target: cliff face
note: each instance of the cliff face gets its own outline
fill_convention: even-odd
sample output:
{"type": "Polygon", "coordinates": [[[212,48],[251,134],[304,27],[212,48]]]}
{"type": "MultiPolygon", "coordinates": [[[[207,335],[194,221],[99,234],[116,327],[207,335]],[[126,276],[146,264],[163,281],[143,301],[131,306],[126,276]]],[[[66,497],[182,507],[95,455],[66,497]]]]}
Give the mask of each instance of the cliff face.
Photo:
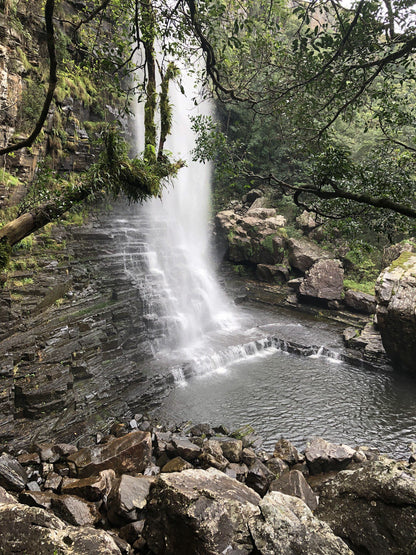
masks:
{"type": "MultiPolygon", "coordinates": [[[[116,417],[128,417],[129,403],[139,408],[141,396],[150,397],[158,386],[157,374],[149,384],[136,363],[152,356],[146,321],[143,317],[143,296],[132,274],[126,273],[126,244],[124,224],[128,207],[121,203],[109,211],[104,211],[91,218],[89,223],[79,227],[56,227],[51,236],[41,236],[31,250],[30,258],[36,261],[36,268],[17,270],[10,275],[0,299],[0,441],[15,444],[29,444],[35,440],[56,439],[70,441],[89,436],[96,430],[101,430],[116,417]]],[[[15,268],[29,256],[22,250],[14,256],[15,268]]]]}

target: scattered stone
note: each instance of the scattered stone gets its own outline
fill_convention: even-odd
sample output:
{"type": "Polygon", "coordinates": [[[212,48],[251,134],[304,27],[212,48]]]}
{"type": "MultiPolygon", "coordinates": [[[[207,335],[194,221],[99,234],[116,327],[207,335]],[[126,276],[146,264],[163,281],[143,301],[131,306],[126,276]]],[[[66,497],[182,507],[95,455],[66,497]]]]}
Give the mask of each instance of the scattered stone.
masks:
{"type": "Polygon", "coordinates": [[[322,438],[316,438],[309,442],[305,450],[305,457],[311,474],[317,474],[334,470],[341,470],[346,468],[353,459],[356,451],[347,445],[336,445],[328,442],[322,438]]]}
{"type": "Polygon", "coordinates": [[[0,456],[0,485],[8,490],[19,492],[24,489],[26,484],[28,481],[28,477],[22,465],[10,455],[6,453],[2,453],[0,456]]]}
{"type": "Polygon", "coordinates": [[[170,460],[161,468],[161,472],[164,473],[181,472],[181,471],[193,468],[193,465],[187,461],[178,456],[170,460]]]}
{"type": "Polygon", "coordinates": [[[117,526],[130,522],[135,521],[139,519],[139,513],[146,505],[150,487],[154,479],[143,476],[134,476],[124,475],[114,483],[108,499],[108,518],[111,523],[117,526]]]}
{"type": "Polygon", "coordinates": [[[240,462],[243,448],[242,447],[242,441],[234,438],[224,437],[226,438],[215,438],[220,444],[224,456],[229,462],[236,463],[240,462]]]}
{"type": "Polygon", "coordinates": [[[280,458],[276,457],[273,457],[268,460],[265,463],[268,469],[271,471],[275,478],[277,478],[281,476],[281,475],[289,470],[289,465],[280,458]]]}
{"type": "Polygon", "coordinates": [[[299,453],[295,446],[289,441],[284,438],[280,438],[275,444],[273,456],[280,459],[285,462],[290,466],[302,461],[303,457],[299,453]]]}
{"type": "Polygon", "coordinates": [[[145,520],[140,520],[133,522],[129,523],[122,527],[119,531],[119,536],[126,541],[131,545],[133,545],[141,535],[143,531],[145,520]]]}
{"type": "Polygon", "coordinates": [[[116,437],[116,438],[120,438],[126,434],[126,427],[124,423],[116,422],[114,422],[110,428],[110,434],[116,437]]]}
{"type": "Polygon", "coordinates": [[[49,472],[45,480],[44,487],[45,489],[49,489],[53,491],[58,491],[61,485],[63,479],[61,476],[54,472],[49,472]]]}
{"type": "MultiPolygon", "coordinates": [[[[189,430],[189,433],[193,436],[200,436],[209,437],[213,436],[215,432],[214,431],[208,423],[203,423],[192,426],[189,430]]],[[[215,431],[217,431],[216,428],[215,431]]],[[[224,432],[219,432],[222,433],[224,432]]]]}
{"type": "Polygon", "coordinates": [[[31,481],[26,484],[26,489],[30,491],[41,491],[38,482],[34,481],[31,481]]]}
{"type": "Polygon", "coordinates": [[[341,539],[333,534],[329,526],[316,518],[302,500],[279,492],[271,492],[260,501],[259,506],[263,518],[253,518],[249,524],[250,532],[254,541],[257,553],[264,555],[272,555],[276,554],[283,555],[307,554],[334,555],[353,555],[353,553],[341,539]]]}
{"type": "Polygon", "coordinates": [[[181,457],[189,462],[193,461],[199,457],[202,452],[201,448],[187,438],[183,437],[172,437],[172,443],[175,449],[175,454],[181,457]]]}
{"type": "Polygon", "coordinates": [[[203,446],[203,451],[200,457],[200,461],[203,466],[207,467],[213,467],[219,470],[224,470],[228,466],[229,462],[224,456],[222,450],[220,442],[216,440],[210,439],[205,442],[203,446]]]}
{"type": "Polygon", "coordinates": [[[317,497],[306,481],[302,473],[296,470],[293,470],[284,474],[279,478],[273,481],[270,485],[269,491],[276,491],[299,498],[312,510],[315,510],[318,504],[317,501],[317,497]]]}
{"type": "Polygon", "coordinates": [[[77,526],[93,526],[100,518],[99,514],[96,508],[93,504],[74,496],[66,495],[61,495],[59,496],[55,496],[51,498],[51,509],[57,516],[63,519],[70,524],[77,526]]]}
{"type": "Polygon", "coordinates": [[[23,466],[35,465],[39,465],[41,461],[40,462],[40,457],[38,453],[26,453],[19,455],[17,458],[18,462],[23,466]]]}
{"type": "Polygon", "coordinates": [[[151,461],[152,449],[150,432],[134,431],[107,444],[101,445],[91,448],[83,448],[67,458],[70,465],[72,464],[72,471],[81,478],[96,474],[101,470],[112,469],[119,475],[130,472],[143,472],[151,461]]]}
{"type": "Polygon", "coordinates": [[[250,487],[260,495],[263,496],[267,491],[271,483],[274,478],[274,474],[259,460],[256,460],[249,468],[246,480],[246,485],[250,487]]]}
{"type": "Polygon", "coordinates": [[[240,464],[234,463],[230,463],[224,472],[230,477],[235,479],[239,481],[240,482],[245,482],[248,472],[248,468],[244,463],[240,464]]]}
{"type": "Polygon", "coordinates": [[[37,507],[49,510],[51,509],[51,504],[52,498],[57,497],[56,494],[49,491],[24,491],[19,494],[19,502],[29,506],[37,507]]]}
{"type": "Polygon", "coordinates": [[[68,478],[64,478],[61,490],[62,493],[81,497],[89,501],[93,502],[101,500],[108,496],[116,477],[115,473],[111,468],[100,472],[98,476],[92,476],[82,479],[68,478]]]}
{"type": "Polygon", "coordinates": [[[242,452],[241,459],[241,461],[249,467],[250,466],[255,462],[257,458],[256,454],[252,449],[248,448],[244,448],[242,452]]]}
{"type": "Polygon", "coordinates": [[[251,489],[230,478],[223,473],[211,468],[207,471],[198,469],[184,471],[180,473],[162,474],[156,481],[151,490],[148,502],[148,514],[143,534],[152,553],[156,555],[176,555],[180,553],[193,553],[208,554],[235,553],[241,555],[249,555],[254,550],[247,524],[251,519],[259,514],[258,504],[260,500],[259,496],[251,489]]]}

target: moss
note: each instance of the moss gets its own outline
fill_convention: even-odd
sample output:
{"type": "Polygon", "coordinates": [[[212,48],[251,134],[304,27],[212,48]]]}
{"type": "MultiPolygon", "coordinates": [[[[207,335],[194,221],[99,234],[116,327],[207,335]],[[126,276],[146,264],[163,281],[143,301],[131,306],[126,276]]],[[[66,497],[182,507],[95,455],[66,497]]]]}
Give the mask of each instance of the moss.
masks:
{"type": "Polygon", "coordinates": [[[270,235],[266,237],[261,241],[261,245],[265,248],[271,253],[275,252],[274,251],[274,246],[273,237],[274,236],[270,235]]]}
{"type": "Polygon", "coordinates": [[[375,281],[363,282],[358,282],[351,279],[345,279],[343,283],[346,290],[350,289],[356,291],[373,295],[375,294],[375,281]]]}
{"type": "Polygon", "coordinates": [[[7,266],[9,262],[11,254],[11,247],[8,241],[6,240],[0,240],[0,270],[4,270],[7,266]]]}
{"type": "Polygon", "coordinates": [[[401,268],[404,270],[408,268],[407,261],[408,263],[409,259],[416,256],[413,252],[405,251],[401,253],[401,254],[390,266],[390,271],[392,271],[396,269],[397,268],[401,268]]]}

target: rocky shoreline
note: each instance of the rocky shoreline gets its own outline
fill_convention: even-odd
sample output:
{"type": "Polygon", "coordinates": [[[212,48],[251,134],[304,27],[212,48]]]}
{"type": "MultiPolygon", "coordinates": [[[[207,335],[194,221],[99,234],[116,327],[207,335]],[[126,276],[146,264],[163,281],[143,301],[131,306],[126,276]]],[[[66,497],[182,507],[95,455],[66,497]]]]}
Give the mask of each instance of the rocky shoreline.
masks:
{"type": "Polygon", "coordinates": [[[392,461],[371,448],[332,444],[321,438],[313,438],[301,454],[288,440],[282,438],[276,443],[273,454],[261,450],[261,439],[248,427],[231,432],[222,426],[213,429],[209,424],[186,424],[165,429],[140,415],[136,415],[128,424],[114,423],[109,435],[97,434],[95,446],[78,449],[74,444],[39,443],[17,453],[2,453],[0,457],[0,552],[6,555],[19,552],[42,554],[207,554],[336,554],[367,553],[376,555],[413,553],[416,546],[416,461],[413,454],[408,461],[392,461]]]}

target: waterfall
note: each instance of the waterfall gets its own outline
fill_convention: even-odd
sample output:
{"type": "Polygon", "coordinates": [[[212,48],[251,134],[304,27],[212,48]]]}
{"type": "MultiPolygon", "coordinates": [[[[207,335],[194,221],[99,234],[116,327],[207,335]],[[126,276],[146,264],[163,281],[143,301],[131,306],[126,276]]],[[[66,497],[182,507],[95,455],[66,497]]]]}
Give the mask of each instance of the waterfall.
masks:
{"type": "MultiPolygon", "coordinates": [[[[208,101],[196,107],[190,96],[194,88],[193,78],[182,73],[182,82],[188,96],[186,98],[172,83],[171,100],[173,107],[173,124],[171,134],[166,144],[166,149],[171,152],[174,159],[184,159],[187,165],[180,170],[178,176],[163,192],[162,200],[153,199],[145,203],[141,209],[148,220],[145,232],[147,268],[148,275],[145,296],[145,316],[163,329],[162,338],[155,347],[156,351],[163,347],[176,348],[191,347],[197,344],[207,332],[218,330],[228,330],[235,327],[235,317],[233,309],[218,283],[214,273],[210,249],[209,228],[211,167],[207,164],[192,162],[191,154],[195,141],[189,116],[200,113],[209,114],[213,109],[208,101]]],[[[143,130],[137,129],[138,136],[143,130]]]]}

